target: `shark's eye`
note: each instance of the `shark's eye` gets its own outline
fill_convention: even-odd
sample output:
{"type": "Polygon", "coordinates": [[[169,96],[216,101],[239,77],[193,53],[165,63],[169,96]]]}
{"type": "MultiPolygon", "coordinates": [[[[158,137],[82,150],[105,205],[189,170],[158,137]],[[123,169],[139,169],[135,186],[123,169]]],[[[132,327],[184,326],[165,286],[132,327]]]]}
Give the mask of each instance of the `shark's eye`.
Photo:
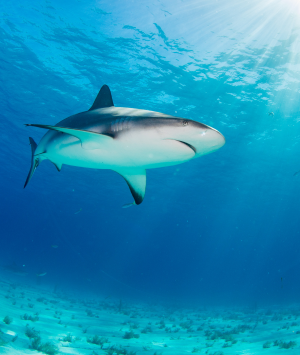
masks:
{"type": "Polygon", "coordinates": [[[188,121],[187,120],[183,120],[182,124],[183,126],[187,126],[188,125],[188,121]]]}

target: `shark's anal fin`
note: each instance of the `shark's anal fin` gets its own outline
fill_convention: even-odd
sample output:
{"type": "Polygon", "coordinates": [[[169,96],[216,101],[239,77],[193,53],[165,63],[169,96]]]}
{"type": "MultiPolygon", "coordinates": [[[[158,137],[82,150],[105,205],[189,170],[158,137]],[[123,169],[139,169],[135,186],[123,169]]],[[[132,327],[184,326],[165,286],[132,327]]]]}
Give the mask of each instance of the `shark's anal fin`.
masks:
{"type": "Polygon", "coordinates": [[[145,169],[137,168],[126,168],[122,169],[114,170],[124,178],[127,183],[129,187],[136,204],[137,205],[141,204],[143,200],[145,195],[146,185],[146,171],[145,169]]]}
{"type": "Polygon", "coordinates": [[[109,107],[114,106],[111,93],[109,88],[107,85],[103,85],[98,94],[93,104],[89,110],[89,111],[97,109],[109,107]]]}
{"type": "Polygon", "coordinates": [[[81,141],[82,148],[87,150],[100,149],[102,148],[104,144],[112,140],[113,139],[111,136],[93,132],[89,131],[71,128],[60,127],[48,125],[34,124],[26,124],[26,126],[32,126],[46,129],[58,131],[63,133],[68,134],[77,138],[81,141]]]}
{"type": "Polygon", "coordinates": [[[62,167],[62,163],[56,163],[52,161],[52,162],[58,171],[59,173],[61,171],[62,167]]]}

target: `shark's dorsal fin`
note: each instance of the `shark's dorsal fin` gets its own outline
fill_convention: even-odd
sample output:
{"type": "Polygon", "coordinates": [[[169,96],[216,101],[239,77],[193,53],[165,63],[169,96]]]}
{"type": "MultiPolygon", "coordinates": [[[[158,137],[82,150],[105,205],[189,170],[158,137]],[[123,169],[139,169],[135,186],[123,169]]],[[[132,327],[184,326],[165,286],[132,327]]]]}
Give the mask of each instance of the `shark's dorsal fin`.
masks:
{"type": "Polygon", "coordinates": [[[98,94],[93,104],[89,110],[89,111],[97,109],[109,107],[114,106],[110,89],[109,88],[107,85],[103,85],[98,94]]]}
{"type": "Polygon", "coordinates": [[[146,170],[141,168],[126,168],[122,169],[114,170],[124,178],[128,185],[135,201],[135,204],[138,205],[143,201],[145,195],[146,185],[146,170]]]}
{"type": "Polygon", "coordinates": [[[27,126],[33,126],[46,129],[53,130],[67,134],[68,134],[77,138],[81,141],[82,148],[88,150],[99,149],[103,148],[103,144],[105,144],[113,139],[111,136],[94,132],[83,130],[78,129],[61,127],[48,125],[34,124],[24,124],[27,126]]]}

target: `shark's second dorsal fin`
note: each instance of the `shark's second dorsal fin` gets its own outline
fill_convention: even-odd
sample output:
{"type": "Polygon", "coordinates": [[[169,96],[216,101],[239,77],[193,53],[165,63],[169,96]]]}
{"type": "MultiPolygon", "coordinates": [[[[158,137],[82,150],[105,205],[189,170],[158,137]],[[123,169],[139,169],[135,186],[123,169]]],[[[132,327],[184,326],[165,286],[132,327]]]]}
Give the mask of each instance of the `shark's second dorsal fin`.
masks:
{"type": "Polygon", "coordinates": [[[98,94],[93,104],[89,110],[89,111],[97,109],[109,107],[114,106],[110,89],[109,88],[107,85],[103,85],[98,94]]]}

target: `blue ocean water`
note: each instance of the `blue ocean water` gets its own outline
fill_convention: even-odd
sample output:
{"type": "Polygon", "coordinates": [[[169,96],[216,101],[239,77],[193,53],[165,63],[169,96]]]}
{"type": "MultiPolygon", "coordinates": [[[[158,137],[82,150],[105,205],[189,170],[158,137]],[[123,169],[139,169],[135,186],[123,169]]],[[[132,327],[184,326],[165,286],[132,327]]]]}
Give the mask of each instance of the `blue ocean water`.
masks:
{"type": "Polygon", "coordinates": [[[299,299],[299,201],[300,191],[299,130],[300,66],[299,62],[300,4],[295,0],[242,1],[231,0],[213,1],[155,1],[55,1],[27,1],[1,2],[0,56],[1,142],[0,158],[1,194],[1,265],[16,264],[28,273],[28,280],[36,281],[36,274],[46,273],[41,282],[45,285],[115,296],[224,305],[243,304],[289,303],[299,299]],[[199,121],[218,129],[226,138],[226,145],[217,152],[181,165],[147,171],[147,188],[145,200],[140,206],[122,209],[122,204],[133,201],[124,179],[112,171],[85,169],[64,165],[60,174],[48,160],[39,166],[27,188],[23,187],[30,165],[31,152],[27,137],[32,136],[38,143],[45,132],[37,128],[25,127],[25,123],[55,124],[64,118],[89,109],[103,83],[109,85],[115,105],[151,110],[199,121]]]}

